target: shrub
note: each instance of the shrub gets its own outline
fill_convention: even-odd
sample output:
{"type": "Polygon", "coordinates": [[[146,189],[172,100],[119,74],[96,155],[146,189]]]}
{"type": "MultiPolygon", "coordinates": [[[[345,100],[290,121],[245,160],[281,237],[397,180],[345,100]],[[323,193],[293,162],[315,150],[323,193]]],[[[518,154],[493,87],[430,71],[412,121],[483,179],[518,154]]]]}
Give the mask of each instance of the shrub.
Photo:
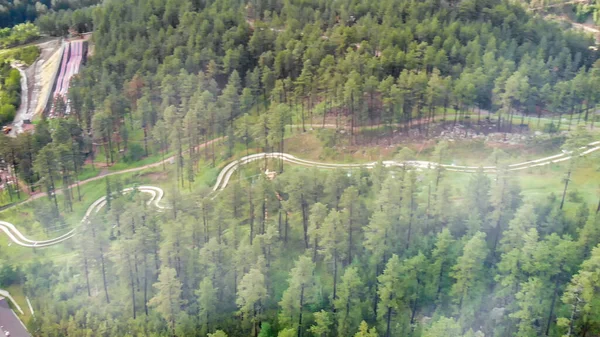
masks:
{"type": "Polygon", "coordinates": [[[128,163],[130,162],[134,162],[138,161],[144,157],[145,153],[144,148],[137,144],[130,144],[128,148],[127,152],[124,158],[124,161],[128,163]]]}

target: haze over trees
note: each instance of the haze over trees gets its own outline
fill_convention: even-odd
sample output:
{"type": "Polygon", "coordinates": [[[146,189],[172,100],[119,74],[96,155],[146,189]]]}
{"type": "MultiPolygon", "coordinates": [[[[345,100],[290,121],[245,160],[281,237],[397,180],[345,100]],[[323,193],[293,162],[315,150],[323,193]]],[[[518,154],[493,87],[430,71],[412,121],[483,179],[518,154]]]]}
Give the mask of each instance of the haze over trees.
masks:
{"type": "MultiPolygon", "coordinates": [[[[69,90],[70,118],[39,121],[35,133],[1,138],[0,155],[28,185],[41,187],[48,197],[43,226],[49,228],[71,212],[79,191],[74,186],[85,160],[112,164],[153,155],[174,156],[172,189],[165,194],[171,209],[161,212],[147,205],[140,193],[122,193],[124,183],[112,177],[105,179],[106,207],[80,228],[69,264],[46,260],[29,263],[22,270],[25,288],[34,301],[38,313],[28,326],[35,336],[363,336],[589,336],[600,333],[596,286],[600,217],[598,210],[575,198],[567,198],[568,208],[556,194],[534,201],[524,199],[513,176],[501,168],[496,175],[473,173],[464,188],[457,188],[443,167],[428,172],[402,168],[326,172],[287,168],[272,181],[263,176],[264,168],[249,169],[214,198],[204,189],[191,189],[200,165],[214,166],[242,150],[283,151],[289,124],[302,130],[334,118],[339,127],[347,120],[351,138],[365,125],[405,129],[413,127],[426,134],[436,120],[463,121],[475,111],[488,110],[499,131],[508,132],[517,119],[564,116],[592,124],[593,110],[600,97],[600,65],[590,37],[562,30],[557,25],[529,15],[520,5],[500,0],[427,1],[254,1],[248,2],[175,0],[157,1],[108,1],[92,10],[94,54],[69,90]],[[226,136],[224,152],[197,145],[226,136]],[[56,190],[63,189],[63,202],[58,202],[56,190]]],[[[590,138],[585,128],[573,132],[565,146],[570,149],[590,138]]],[[[448,143],[439,142],[430,160],[447,162],[448,143]]],[[[503,168],[505,154],[497,150],[490,159],[503,168]]],[[[398,153],[400,160],[415,156],[406,148],[398,153]]],[[[269,164],[281,172],[283,165],[275,159],[269,164]]]]}
{"type": "MultiPolygon", "coordinates": [[[[573,336],[596,332],[593,282],[600,214],[580,200],[568,202],[577,213],[562,211],[559,198],[553,194],[536,202],[523,201],[519,186],[510,176],[502,174],[499,183],[482,173],[470,175],[468,189],[450,189],[452,179],[443,171],[436,192],[426,188],[437,180],[435,172],[358,170],[352,172],[288,169],[272,181],[260,176],[257,181],[237,180],[214,199],[201,190],[192,192],[184,201],[171,203],[175,210],[163,213],[147,206],[139,193],[120,194],[121,183],[112,179],[105,182],[112,196],[106,210],[97,214],[78,236],[86,245],[74,245],[79,263],[64,269],[50,262],[25,266],[26,289],[36,300],[37,311],[44,314],[29,323],[36,336],[52,336],[67,328],[74,335],[105,328],[106,336],[133,335],[202,336],[225,333],[229,336],[341,336],[383,336],[416,335],[435,336],[452,333],[456,336],[494,335],[499,336],[562,336],[570,330],[573,336]],[[305,240],[302,208],[293,207],[294,201],[304,199],[308,209],[308,247],[305,240]],[[466,205],[482,205],[478,212],[466,205]],[[60,294],[62,301],[51,301],[60,294]]],[[[38,160],[47,155],[41,150],[38,160]]],[[[66,211],[69,205],[58,205],[66,211]]]]}

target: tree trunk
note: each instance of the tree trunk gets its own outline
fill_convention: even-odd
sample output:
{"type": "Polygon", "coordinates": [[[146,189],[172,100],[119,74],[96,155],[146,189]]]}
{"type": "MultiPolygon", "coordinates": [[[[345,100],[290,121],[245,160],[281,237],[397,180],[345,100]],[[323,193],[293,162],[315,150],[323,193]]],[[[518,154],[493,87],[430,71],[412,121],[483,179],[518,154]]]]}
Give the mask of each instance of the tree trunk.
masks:
{"type": "Polygon", "coordinates": [[[410,247],[410,241],[411,237],[412,227],[414,208],[414,195],[413,197],[411,193],[410,217],[409,215],[409,224],[407,236],[406,250],[408,250],[410,247]]]}
{"type": "Polygon", "coordinates": [[[297,336],[300,337],[302,336],[302,325],[304,298],[304,285],[302,285],[301,290],[300,296],[299,315],[298,327],[297,336]]]}
{"type": "Polygon", "coordinates": [[[302,127],[302,131],[305,132],[306,132],[305,124],[304,107],[304,100],[302,97],[301,104],[301,111],[302,127]]]}
{"type": "Polygon", "coordinates": [[[112,150],[112,138],[110,134],[109,133],[108,139],[108,143],[110,159],[111,164],[115,163],[114,162],[114,160],[112,150]]]}
{"type": "Polygon", "coordinates": [[[86,283],[87,289],[88,297],[91,297],[90,283],[89,280],[89,273],[87,257],[84,257],[84,270],[86,279],[86,283]]]}
{"type": "Polygon", "coordinates": [[[560,207],[559,209],[562,210],[564,205],[566,194],[568,186],[570,180],[571,172],[571,168],[568,172],[567,178],[565,180],[565,185],[563,193],[561,202],[560,207]]]}
{"type": "MultiPolygon", "coordinates": [[[[374,317],[377,317],[378,298],[378,282],[375,282],[374,288],[373,307],[373,313],[374,317]]],[[[379,275],[379,272],[380,268],[378,263],[376,266],[376,271],[375,275],[379,275]]]]}
{"type": "Polygon", "coordinates": [[[130,279],[130,283],[132,300],[132,308],[133,318],[135,321],[136,317],[136,314],[135,287],[133,272],[131,268],[131,266],[129,266],[130,279]]]}
{"type": "Polygon", "coordinates": [[[390,337],[391,318],[392,314],[392,308],[390,307],[388,307],[388,311],[386,315],[387,316],[386,321],[387,321],[386,326],[386,332],[385,336],[388,337],[390,337]]]}
{"type": "Polygon", "coordinates": [[[147,301],[148,303],[147,292],[147,285],[148,277],[147,272],[148,268],[147,263],[147,257],[145,253],[144,256],[144,307],[145,315],[148,316],[148,308],[147,301]]]}
{"type": "Polygon", "coordinates": [[[255,216],[253,200],[252,195],[252,187],[248,187],[249,195],[249,208],[250,214],[249,218],[250,232],[250,244],[251,246],[253,242],[254,232],[254,224],[255,216]]]}
{"type": "Polygon", "coordinates": [[[286,243],[288,242],[288,238],[289,226],[288,215],[286,211],[285,216],[285,225],[284,238],[284,242],[286,243]]]}
{"type": "MultiPolygon", "coordinates": [[[[337,299],[337,268],[338,270],[337,261],[337,249],[334,249],[334,256],[333,261],[334,265],[333,278],[333,300],[337,299]]],[[[335,308],[334,311],[335,313],[335,308]]]]}
{"type": "MultiPolygon", "coordinates": [[[[418,305],[418,296],[414,301],[411,310],[411,316],[410,321],[411,327],[414,323],[417,311],[418,305]]],[[[412,328],[411,329],[412,331],[412,328]]]]}
{"type": "Polygon", "coordinates": [[[146,157],[148,156],[148,152],[147,135],[147,129],[144,125],[143,129],[144,133],[144,148],[146,157]]]}
{"type": "Polygon", "coordinates": [[[304,194],[302,192],[301,194],[301,205],[302,213],[303,229],[304,233],[305,249],[308,249],[309,245],[308,238],[308,226],[307,209],[306,211],[307,206],[304,198],[304,194]]]}
{"type": "Polygon", "coordinates": [[[100,247],[100,253],[101,267],[103,280],[103,284],[106,298],[107,303],[110,303],[109,295],[107,286],[106,273],[104,259],[103,247],[100,247]]]}
{"type": "Polygon", "coordinates": [[[549,313],[548,320],[545,332],[545,335],[548,336],[552,321],[552,317],[554,312],[554,308],[557,296],[558,295],[559,277],[557,276],[555,281],[555,285],[549,313]]]}
{"type": "Polygon", "coordinates": [[[434,302],[436,302],[436,306],[438,301],[439,300],[442,288],[442,280],[444,273],[444,264],[442,263],[440,267],[440,270],[438,276],[438,282],[435,299],[434,302]]]}
{"type": "Polygon", "coordinates": [[[352,257],[353,237],[353,213],[353,207],[351,204],[350,209],[349,223],[348,234],[348,256],[347,265],[350,265],[352,262],[352,257]]]}

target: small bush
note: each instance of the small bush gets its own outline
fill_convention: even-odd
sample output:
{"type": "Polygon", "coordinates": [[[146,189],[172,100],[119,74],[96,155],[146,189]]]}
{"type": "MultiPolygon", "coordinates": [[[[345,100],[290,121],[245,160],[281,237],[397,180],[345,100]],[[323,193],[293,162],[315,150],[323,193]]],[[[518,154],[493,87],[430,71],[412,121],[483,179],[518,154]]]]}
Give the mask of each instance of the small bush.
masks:
{"type": "Polygon", "coordinates": [[[145,153],[144,148],[137,144],[130,144],[128,148],[127,152],[123,160],[127,163],[135,162],[141,160],[145,155],[145,153]]]}
{"type": "Polygon", "coordinates": [[[5,104],[5,105],[0,106],[0,125],[3,125],[11,122],[14,118],[16,111],[16,110],[15,106],[9,104],[5,104]]]}
{"type": "Polygon", "coordinates": [[[575,203],[579,203],[583,201],[583,198],[581,194],[578,190],[574,190],[568,193],[568,200],[571,202],[575,203]]]}
{"type": "Polygon", "coordinates": [[[16,268],[9,264],[5,264],[0,267],[0,287],[7,287],[13,284],[18,283],[21,277],[21,273],[20,269],[16,268]]]}
{"type": "Polygon", "coordinates": [[[558,132],[558,127],[552,122],[550,123],[546,123],[544,126],[544,127],[543,131],[547,133],[554,133],[558,132]]]}

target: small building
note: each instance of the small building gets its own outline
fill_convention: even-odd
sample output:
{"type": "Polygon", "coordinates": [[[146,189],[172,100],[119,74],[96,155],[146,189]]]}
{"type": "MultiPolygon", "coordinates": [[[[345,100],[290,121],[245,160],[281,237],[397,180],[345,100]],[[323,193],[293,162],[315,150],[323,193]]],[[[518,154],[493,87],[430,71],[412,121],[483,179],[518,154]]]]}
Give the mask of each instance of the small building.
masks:
{"type": "Polygon", "coordinates": [[[0,336],[5,337],[31,337],[21,320],[17,316],[14,312],[10,307],[5,298],[0,297],[0,336]]]}

